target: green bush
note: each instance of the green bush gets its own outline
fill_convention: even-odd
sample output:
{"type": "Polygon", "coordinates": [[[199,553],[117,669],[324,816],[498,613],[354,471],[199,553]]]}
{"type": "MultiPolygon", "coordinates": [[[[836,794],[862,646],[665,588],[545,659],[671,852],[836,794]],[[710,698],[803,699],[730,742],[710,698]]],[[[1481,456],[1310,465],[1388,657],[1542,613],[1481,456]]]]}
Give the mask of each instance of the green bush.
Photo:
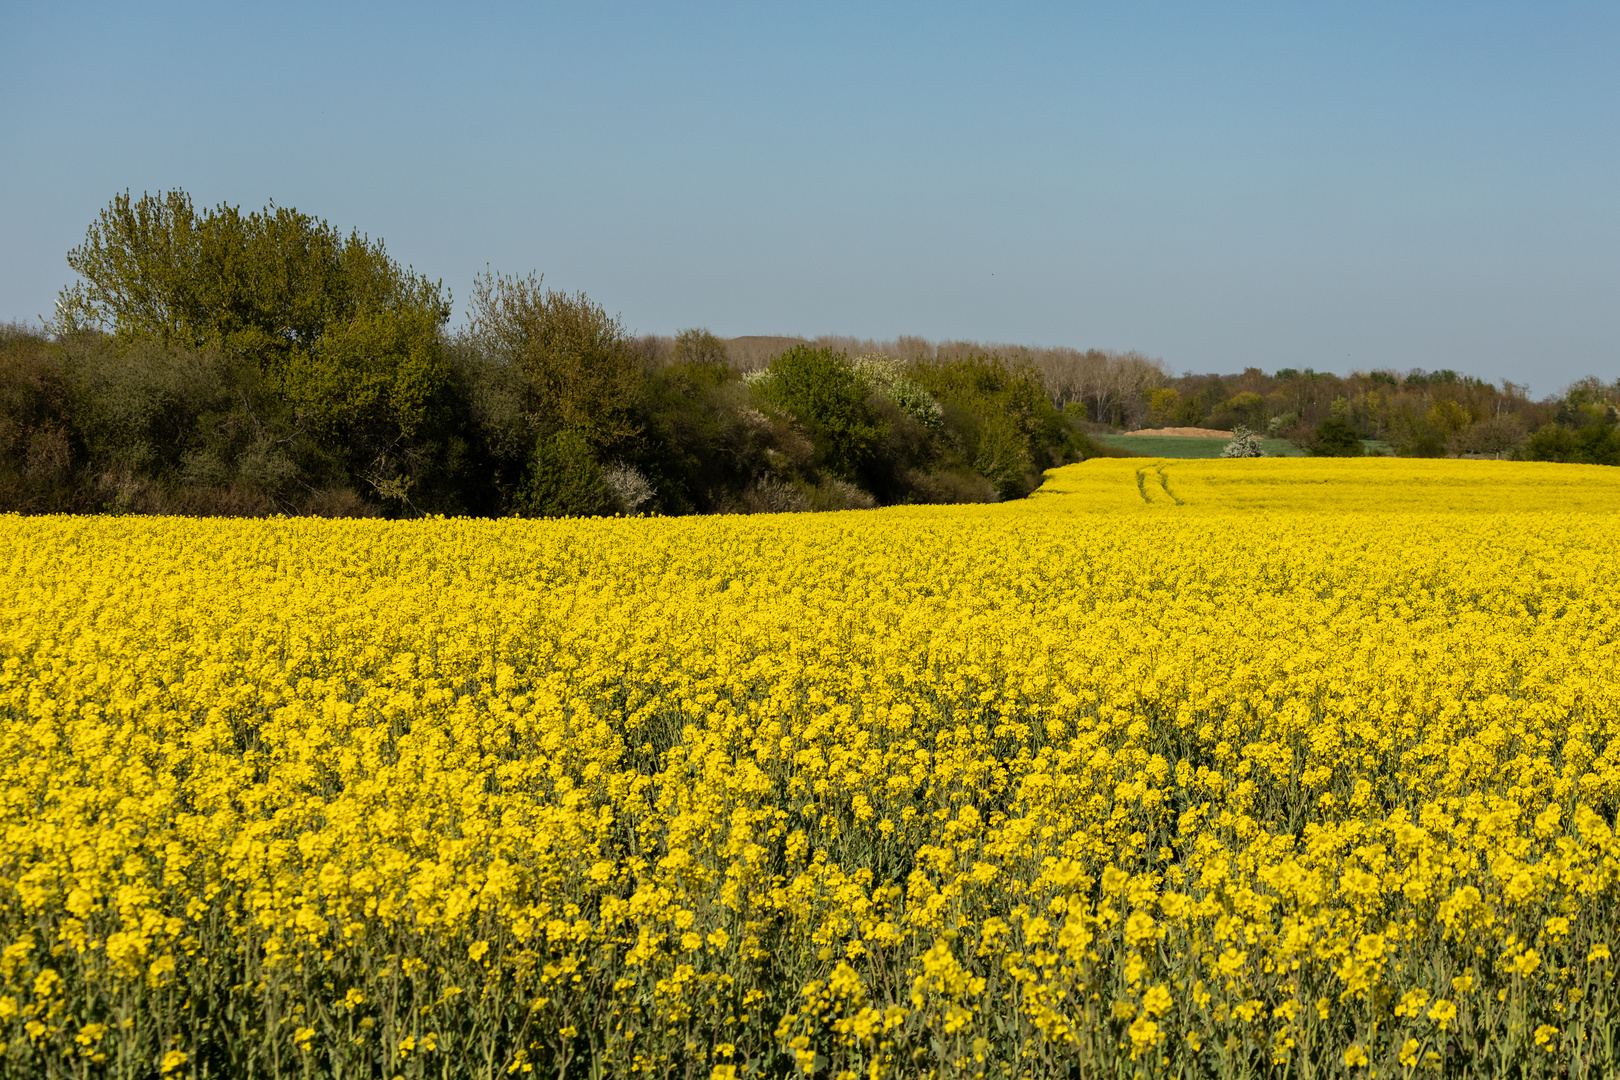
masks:
{"type": "Polygon", "coordinates": [[[949,467],[959,463],[971,467],[993,485],[1001,498],[1018,498],[1037,487],[1045,469],[1084,457],[1087,444],[1075,426],[1078,421],[1063,414],[1051,402],[1034,367],[1011,364],[997,356],[972,356],[939,362],[919,361],[909,366],[908,374],[942,406],[942,465],[949,467]]]}
{"type": "Polygon", "coordinates": [[[1311,456],[1332,457],[1364,457],[1365,450],[1358,432],[1345,420],[1337,416],[1329,416],[1314,428],[1314,442],[1310,449],[1311,456]]]}
{"type": "Polygon", "coordinates": [[[545,517],[585,517],[612,514],[617,508],[615,494],[590,450],[589,444],[580,433],[565,429],[538,440],[527,476],[515,500],[515,509],[524,516],[545,517]]]}
{"type": "Polygon", "coordinates": [[[85,414],[90,452],[149,480],[172,476],[183,457],[184,485],[232,482],[231,458],[240,457],[278,510],[319,489],[357,485],[372,499],[400,510],[457,509],[455,463],[463,451],[441,335],[451,305],[441,286],[392,261],[381,242],[339,231],[315,217],[273,204],[249,215],[227,204],[198,212],[184,191],[114,198],[67,259],[81,279],[60,296],[55,330],[65,343],[80,339],[84,330],[107,329],[114,347],[109,364],[93,360],[80,382],[89,390],[85,414]],[[229,446],[196,447],[196,438],[229,446]]]}
{"type": "Polygon", "coordinates": [[[1529,460],[1556,462],[1610,465],[1620,465],[1620,428],[1601,423],[1592,423],[1576,431],[1556,423],[1549,423],[1538,430],[1528,439],[1523,455],[1529,460]]]}
{"type": "MultiPolygon", "coordinates": [[[[702,361],[676,363],[650,374],[644,383],[635,414],[639,432],[634,448],[621,457],[636,466],[657,492],[655,507],[670,514],[719,512],[737,508],[743,495],[773,470],[773,462],[788,462],[784,449],[794,433],[776,426],[754,409],[754,395],[733,368],[702,361]]],[[[806,463],[811,448],[803,443],[806,463]]]]}
{"type": "Polygon", "coordinates": [[[813,467],[838,479],[859,484],[870,481],[879,463],[880,451],[888,433],[885,423],[869,403],[868,387],[844,353],[833,349],[800,345],[775,357],[765,372],[751,383],[762,405],[787,415],[802,425],[814,448],[813,467]]]}
{"type": "Polygon", "coordinates": [[[569,429],[585,440],[595,455],[613,456],[637,437],[636,406],[642,390],[642,375],[636,352],[620,321],[582,293],[570,294],[543,287],[543,279],[533,275],[523,278],[484,273],[475,281],[467,339],[494,361],[521,373],[523,411],[534,428],[569,429]]]}
{"type": "Polygon", "coordinates": [[[11,326],[0,337],[0,510],[153,512],[197,514],[555,514],[728,512],[763,508],[810,509],[1022,496],[1054,465],[1112,451],[1083,436],[1084,406],[1073,417],[1056,410],[1034,367],[989,354],[910,362],[801,344],[775,356],[766,370],[745,380],[733,365],[732,346],[703,328],[630,338],[619,320],[585,296],[543,288],[541,278],[483,274],[475,282],[467,326],[447,334],[450,300],[440,285],[391,260],[382,243],[289,208],[196,207],[184,191],[115,196],[67,257],[79,280],[63,292],[47,334],[11,326]]]}

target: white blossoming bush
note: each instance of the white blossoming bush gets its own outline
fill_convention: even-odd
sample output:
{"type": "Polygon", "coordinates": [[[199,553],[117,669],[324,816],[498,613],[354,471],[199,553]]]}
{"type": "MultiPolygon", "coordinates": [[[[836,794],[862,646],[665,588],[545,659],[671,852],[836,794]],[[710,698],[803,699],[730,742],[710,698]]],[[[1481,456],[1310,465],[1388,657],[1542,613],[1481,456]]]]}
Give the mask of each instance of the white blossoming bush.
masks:
{"type": "Polygon", "coordinates": [[[943,409],[927,390],[906,375],[900,362],[883,355],[868,355],[854,358],[852,364],[856,373],[870,392],[886,399],[927,428],[939,428],[943,418],[943,409]]]}
{"type": "Polygon", "coordinates": [[[1261,446],[1260,439],[1256,433],[1241,425],[1234,428],[1233,437],[1224,448],[1220,456],[1224,458],[1256,458],[1266,456],[1261,446]]]}

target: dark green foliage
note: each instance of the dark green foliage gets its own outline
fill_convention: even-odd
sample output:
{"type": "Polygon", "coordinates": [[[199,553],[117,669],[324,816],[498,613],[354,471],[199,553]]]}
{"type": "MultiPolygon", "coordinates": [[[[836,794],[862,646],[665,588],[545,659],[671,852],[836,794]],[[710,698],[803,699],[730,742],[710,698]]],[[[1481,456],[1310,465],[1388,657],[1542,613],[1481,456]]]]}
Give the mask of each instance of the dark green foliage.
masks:
{"type": "Polygon", "coordinates": [[[1254,391],[1241,391],[1214,406],[1207,420],[1208,426],[1217,430],[1234,430],[1241,426],[1256,432],[1262,430],[1268,418],[1264,397],[1254,391]]]}
{"type": "Polygon", "coordinates": [[[773,471],[773,459],[787,470],[808,465],[809,445],[755,411],[749,390],[733,368],[697,361],[672,365],[647,376],[636,408],[640,432],[635,449],[624,458],[639,469],[656,491],[659,508],[665,513],[715,512],[730,509],[738,496],[773,471]]]}
{"type": "Polygon", "coordinates": [[[548,517],[580,517],[612,514],[617,508],[613,490],[608,486],[584,436],[572,429],[565,429],[539,439],[529,466],[529,471],[514,500],[514,510],[525,516],[548,517]]]}
{"type": "Polygon", "coordinates": [[[1542,425],[1526,442],[1522,455],[1530,460],[1609,465],[1620,465],[1620,380],[1608,385],[1595,377],[1589,376],[1572,384],[1553,412],[1552,422],[1542,425]]]}
{"type": "Polygon", "coordinates": [[[532,428],[565,429],[578,433],[596,454],[614,453],[637,435],[635,408],[640,389],[641,373],[636,352],[618,319],[582,294],[571,295],[544,288],[542,278],[483,274],[475,282],[467,340],[492,360],[519,372],[523,411],[532,428]]]}
{"type": "MultiPolygon", "coordinates": [[[[67,260],[82,280],[61,295],[56,328],[65,339],[84,329],[106,327],[128,370],[111,373],[111,380],[141,384],[123,415],[102,418],[128,436],[116,456],[137,473],[146,471],[149,438],[129,433],[141,409],[167,411],[179,381],[197,380],[171,423],[188,423],[205,413],[233,413],[223,425],[252,428],[262,447],[248,456],[262,462],[263,491],[280,507],[291,495],[294,476],[304,473],[288,447],[318,443],[339,474],[314,480],[361,488],[368,497],[399,508],[450,509],[456,505],[443,473],[460,451],[446,426],[453,402],[440,340],[450,305],[440,286],[390,260],[383,245],[288,208],[272,206],[247,215],[227,204],[198,213],[184,192],[114,198],[67,260]],[[225,395],[210,405],[197,396],[225,395]]],[[[172,430],[151,432],[167,449],[149,453],[172,456],[185,441],[172,430]]],[[[197,475],[221,475],[209,454],[202,455],[197,475]]]]}
{"type": "Polygon", "coordinates": [[[1409,411],[1404,411],[1395,417],[1387,433],[1399,456],[1432,458],[1444,456],[1448,449],[1445,434],[1428,424],[1423,416],[1409,411]]]}
{"type": "Polygon", "coordinates": [[[344,486],[341,463],[304,429],[282,399],[264,390],[257,366],[213,348],[196,349],[137,339],[124,344],[96,331],[79,331],[55,341],[38,334],[14,333],[0,349],[0,507],[23,510],[96,510],[223,514],[286,512],[355,513],[365,508],[344,486]]]}
{"type": "Polygon", "coordinates": [[[1620,427],[1600,423],[1588,425],[1577,430],[1553,423],[1544,426],[1532,435],[1526,444],[1524,455],[1528,460],[1608,465],[1620,465],[1620,427]]]}
{"type": "Polygon", "coordinates": [[[1534,433],[1526,444],[1525,455],[1529,460],[1565,463],[1574,461],[1577,451],[1575,431],[1559,423],[1549,423],[1534,433]]]}
{"type": "Polygon", "coordinates": [[[30,512],[65,512],[92,508],[81,483],[85,456],[82,438],[74,423],[72,390],[58,350],[44,336],[15,325],[0,325],[0,509],[30,512]]]}
{"type": "Polygon", "coordinates": [[[273,204],[251,215],[225,204],[198,214],[185,192],[175,191],[133,199],[126,193],[115,198],[88,231],[85,242],[68,254],[68,262],[83,280],[60,295],[57,330],[106,327],[123,340],[141,339],[194,348],[212,347],[256,358],[265,374],[281,374],[296,355],[315,350],[328,335],[363,314],[411,308],[437,328],[448,318],[450,303],[439,285],[400,267],[388,257],[383,245],[352,232],[347,238],[322,220],[273,204]]]}
{"type": "Polygon", "coordinates": [[[1326,454],[1360,454],[1362,438],[1384,438],[1402,454],[1476,453],[1620,464],[1620,387],[1589,377],[1555,403],[1532,404],[1510,383],[1501,389],[1453,372],[1336,376],[1307,369],[1168,378],[1155,360],[1128,354],[900,342],[830,347],[775,337],[726,342],[704,328],[637,338],[587,296],[543,288],[541,279],[484,274],[475,283],[468,326],[447,334],[449,298],[440,285],[392,261],[381,243],[274,204],[247,215],[227,204],[199,212],[183,192],[113,199],[68,258],[81,280],[63,293],[50,332],[0,327],[0,510],[215,514],[568,515],[857,509],[881,504],[1016,499],[1037,487],[1046,468],[1100,454],[1128,453],[1085,434],[1130,419],[1259,426],[1326,454]]]}
{"type": "Polygon", "coordinates": [[[1334,457],[1357,457],[1364,456],[1365,451],[1358,433],[1347,420],[1336,416],[1330,416],[1318,424],[1314,431],[1314,444],[1310,448],[1311,456],[1334,457]]]}

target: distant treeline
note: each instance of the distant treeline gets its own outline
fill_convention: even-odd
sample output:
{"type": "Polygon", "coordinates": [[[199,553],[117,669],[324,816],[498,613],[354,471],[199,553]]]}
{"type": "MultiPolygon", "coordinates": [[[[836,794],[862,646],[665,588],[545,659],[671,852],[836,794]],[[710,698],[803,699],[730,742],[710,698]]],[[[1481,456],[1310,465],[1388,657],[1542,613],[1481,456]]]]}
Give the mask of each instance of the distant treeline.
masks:
{"type": "Polygon", "coordinates": [[[1585,379],[1560,399],[1533,403],[1512,383],[1497,387],[1453,372],[1336,376],[1305,371],[1169,377],[1160,361],[1135,353],[901,339],[720,338],[699,328],[668,336],[633,334],[591,298],[547,288],[539,278],[484,274],[475,282],[465,325],[450,327],[451,300],[442,285],[392,261],[381,243],[274,204],[248,215],[229,205],[199,211],[182,191],[113,199],[67,259],[79,277],[44,328],[0,327],[0,511],[370,515],[467,514],[536,516],[808,510],[1018,498],[1036,487],[1045,468],[1112,451],[1091,435],[1145,426],[1242,427],[1291,439],[1314,453],[1360,452],[1363,439],[1380,439],[1403,455],[1481,454],[1620,464],[1619,386],[1585,379]]]}
{"type": "Polygon", "coordinates": [[[1362,440],[1378,440],[1403,457],[1474,456],[1620,465],[1620,431],[1617,427],[1620,380],[1607,384],[1592,376],[1581,380],[1556,399],[1530,401],[1524,386],[1505,381],[1498,386],[1454,371],[1355,372],[1346,377],[1304,369],[1283,369],[1269,375],[1252,368],[1237,376],[1189,375],[1167,380],[1142,394],[1134,419],[1151,426],[1203,426],[1225,430],[1241,425],[1261,433],[1286,438],[1311,453],[1360,454],[1362,440]]]}
{"type": "MultiPolygon", "coordinates": [[[[1620,465],[1620,379],[1606,383],[1594,375],[1578,380],[1557,397],[1531,401],[1526,386],[1505,381],[1498,385],[1451,370],[1359,371],[1344,376],[1286,367],[1269,375],[1253,366],[1236,375],[1199,374],[1169,375],[1160,361],[1142,354],[902,337],[887,342],[824,335],[817,338],[738,338],[728,342],[733,362],[746,369],[765,365],[773,351],[803,343],[857,354],[882,354],[909,364],[929,364],[976,356],[994,356],[1037,372],[1052,404],[1092,434],[1147,428],[1196,427],[1228,431],[1243,427],[1260,435],[1288,439],[1310,454],[1358,454],[1366,441],[1382,443],[1397,455],[1420,457],[1469,456],[1620,465]]],[[[670,350],[673,340],[647,338],[647,349],[670,350]]]]}

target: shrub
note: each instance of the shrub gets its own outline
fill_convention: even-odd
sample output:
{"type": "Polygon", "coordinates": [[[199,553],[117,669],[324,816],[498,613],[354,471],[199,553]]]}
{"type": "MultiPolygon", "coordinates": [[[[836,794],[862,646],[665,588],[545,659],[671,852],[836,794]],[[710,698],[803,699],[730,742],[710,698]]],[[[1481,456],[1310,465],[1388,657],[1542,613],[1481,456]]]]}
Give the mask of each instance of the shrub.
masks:
{"type": "Polygon", "coordinates": [[[585,517],[611,514],[619,507],[616,495],[582,435],[570,429],[564,429],[538,440],[526,479],[515,500],[515,509],[524,516],[547,517],[585,517]]]}
{"type": "Polygon", "coordinates": [[[1233,437],[1222,450],[1221,458],[1256,458],[1265,456],[1258,434],[1241,425],[1234,429],[1233,437]]]}
{"type": "Polygon", "coordinates": [[[532,427],[572,430],[598,455],[618,450],[639,433],[634,410],[641,391],[641,375],[635,351],[619,320],[581,293],[571,295],[543,287],[543,279],[534,275],[521,278],[486,273],[476,278],[467,338],[498,362],[521,372],[525,413],[532,427]]]}
{"type": "Polygon", "coordinates": [[[943,411],[937,401],[918,383],[906,375],[902,364],[887,356],[875,355],[858,357],[853,362],[856,373],[870,394],[875,394],[884,399],[928,429],[938,429],[942,424],[943,411]]]}
{"type": "Polygon", "coordinates": [[[1313,444],[1310,448],[1311,456],[1334,457],[1364,457],[1365,450],[1358,433],[1347,421],[1337,416],[1330,416],[1315,426],[1313,444]]]}
{"type": "Polygon", "coordinates": [[[1620,429],[1603,424],[1591,424],[1576,431],[1555,423],[1545,425],[1532,435],[1525,446],[1524,455],[1528,460],[1608,465],[1620,465],[1620,429]]]}
{"type": "Polygon", "coordinates": [[[77,477],[84,455],[73,421],[72,395],[61,349],[40,333],[24,326],[0,324],[0,511],[50,512],[84,509],[82,488],[77,477]]]}
{"type": "Polygon", "coordinates": [[[981,419],[977,426],[973,464],[975,470],[995,487],[1001,498],[1015,498],[1022,494],[1031,465],[1030,455],[1023,439],[1011,420],[1003,414],[991,413],[981,419]]]}
{"type": "Polygon", "coordinates": [[[971,467],[994,485],[1001,498],[1018,498],[1037,487],[1045,469],[1085,456],[1075,425],[1080,421],[1058,411],[1044,390],[1038,372],[1028,365],[1011,365],[1001,357],[980,355],[940,361],[918,361],[909,366],[908,374],[942,406],[942,468],[971,467]]]}
{"type": "Polygon", "coordinates": [[[845,355],[837,350],[800,345],[773,358],[767,370],[749,382],[764,405],[788,415],[803,426],[814,447],[813,467],[845,481],[868,480],[878,462],[879,449],[887,433],[881,419],[869,405],[867,386],[845,355]]]}

